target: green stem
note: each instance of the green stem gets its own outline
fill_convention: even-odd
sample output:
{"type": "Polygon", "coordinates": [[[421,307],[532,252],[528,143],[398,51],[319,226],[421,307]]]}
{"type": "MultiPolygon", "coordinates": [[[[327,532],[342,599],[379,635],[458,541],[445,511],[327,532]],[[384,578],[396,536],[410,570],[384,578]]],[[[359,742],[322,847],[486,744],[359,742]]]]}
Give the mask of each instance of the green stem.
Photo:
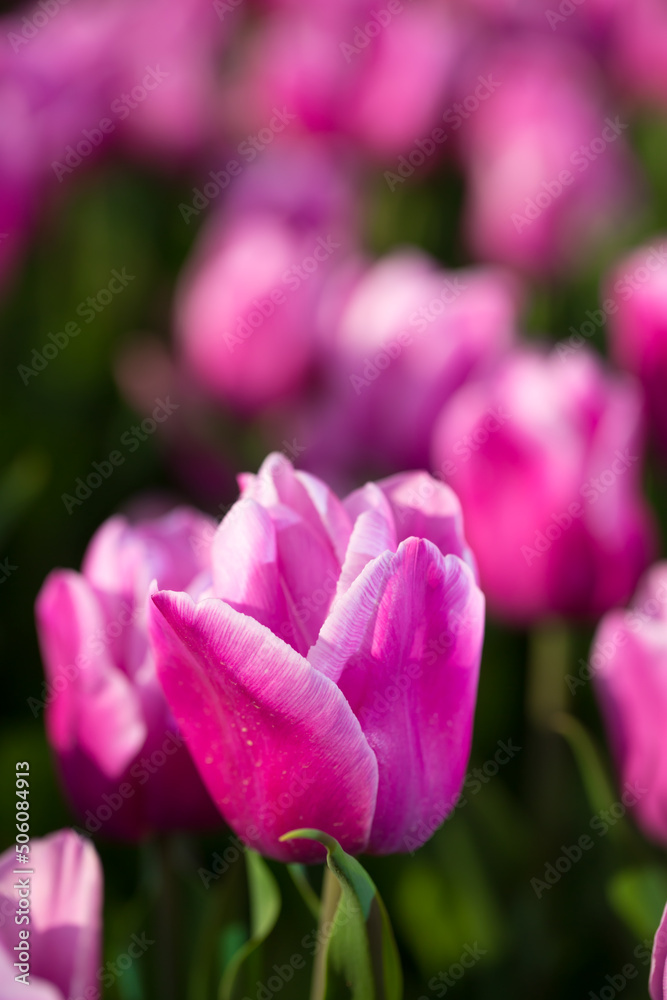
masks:
{"type": "Polygon", "coordinates": [[[542,823],[549,825],[557,822],[560,797],[566,793],[566,761],[562,742],[554,732],[554,720],[567,711],[569,696],[565,678],[571,667],[572,638],[567,623],[553,620],[539,624],[530,634],[529,666],[526,705],[530,725],[526,739],[526,766],[531,798],[542,823]]]}
{"type": "Polygon", "coordinates": [[[326,963],[328,942],[331,932],[334,917],[341,893],[340,883],[326,865],[324,869],[322,889],[322,897],[317,936],[318,946],[315,957],[311,988],[310,1000],[323,1000],[326,988],[326,963]]]}

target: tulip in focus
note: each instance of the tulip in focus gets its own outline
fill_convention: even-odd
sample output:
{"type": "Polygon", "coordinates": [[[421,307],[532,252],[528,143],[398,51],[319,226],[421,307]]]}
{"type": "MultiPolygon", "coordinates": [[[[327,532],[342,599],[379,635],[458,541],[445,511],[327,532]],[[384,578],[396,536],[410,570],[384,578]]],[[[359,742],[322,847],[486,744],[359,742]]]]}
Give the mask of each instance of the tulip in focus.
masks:
{"type": "Polygon", "coordinates": [[[67,793],[89,832],[136,840],[155,830],[211,828],[215,822],[215,813],[164,698],[157,677],[145,627],[146,604],[151,581],[180,590],[199,586],[198,576],[207,580],[208,548],[204,541],[212,536],[212,520],[185,507],[158,518],[142,520],[132,526],[120,515],[109,519],[94,536],[85,555],[82,571],[56,570],[49,575],[38,596],[36,609],[38,632],[47,679],[46,716],[47,736],[57,756],[67,793]]]}
{"type": "Polygon", "coordinates": [[[614,308],[609,310],[608,327],[611,354],[617,364],[638,377],[644,389],[651,427],[663,448],[667,449],[667,398],[665,392],[667,376],[667,242],[657,239],[651,244],[638,248],[615,265],[612,275],[607,279],[605,295],[614,303],[614,308]]]}
{"type": "Polygon", "coordinates": [[[240,476],[241,498],[219,525],[212,546],[213,586],[197,598],[181,591],[157,590],[153,596],[151,635],[162,685],[202,776],[223,816],[240,837],[263,853],[280,860],[322,861],[322,848],[309,842],[279,843],[279,836],[295,828],[312,827],[334,836],[349,854],[409,851],[425,841],[455,805],[462,783],[469,751],[483,633],[484,600],[475,579],[462,529],[460,507],[452,491],[423,473],[406,473],[359,489],[341,502],[320,479],[294,469],[283,456],[271,455],[257,474],[240,476]]]}
{"type": "Polygon", "coordinates": [[[641,491],[643,433],[640,392],[628,378],[607,375],[594,355],[583,348],[574,356],[545,355],[526,349],[511,355],[489,378],[465,385],[444,408],[433,433],[433,467],[452,485],[461,500],[468,538],[478,561],[481,583],[493,611],[502,617],[526,624],[549,614],[579,617],[597,616],[628,599],[653,553],[653,522],[641,491]]]}
{"type": "Polygon", "coordinates": [[[103,878],[100,862],[92,843],[69,830],[63,830],[30,842],[30,874],[16,874],[14,870],[25,867],[17,863],[16,847],[12,846],[0,858],[0,906],[3,915],[0,921],[0,996],[5,1000],[20,1000],[27,995],[32,1000],[67,1000],[99,995],[98,971],[100,967],[103,878]],[[19,903],[18,879],[29,889],[29,923],[15,917],[19,903]],[[25,942],[29,946],[24,953],[20,949],[25,942]],[[16,979],[27,971],[28,979],[16,979]],[[29,958],[22,962],[23,953],[29,958]]]}
{"type": "Polygon", "coordinates": [[[633,810],[636,820],[649,837],[667,845],[667,733],[665,727],[667,712],[667,563],[663,562],[653,567],[642,580],[629,611],[617,609],[608,613],[599,625],[594,641],[591,661],[596,687],[622,784],[635,790],[638,800],[633,810]]]}

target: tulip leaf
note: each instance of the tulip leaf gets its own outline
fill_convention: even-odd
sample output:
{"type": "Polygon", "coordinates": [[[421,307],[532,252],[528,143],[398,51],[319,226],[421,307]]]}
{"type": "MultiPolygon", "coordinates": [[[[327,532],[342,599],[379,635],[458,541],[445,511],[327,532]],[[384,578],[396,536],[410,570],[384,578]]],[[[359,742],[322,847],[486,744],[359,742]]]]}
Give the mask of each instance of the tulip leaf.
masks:
{"type": "Polygon", "coordinates": [[[250,937],[238,950],[231,959],[225,970],[220,987],[220,1000],[232,1000],[234,986],[238,975],[243,965],[264,941],[273,929],[280,913],[281,899],[278,885],[268,866],[261,856],[254,851],[246,850],[246,864],[250,898],[250,910],[251,930],[250,937]]]}
{"type": "Polygon", "coordinates": [[[596,810],[606,809],[616,797],[611,783],[594,742],[585,727],[573,716],[564,712],[556,714],[552,722],[553,729],[561,734],[567,741],[576,760],[590,805],[596,810]]]}
{"type": "Polygon", "coordinates": [[[607,888],[608,897],[614,910],[632,932],[640,938],[652,940],[661,918],[667,896],[667,873],[661,868],[647,866],[638,868],[628,868],[616,873],[611,879],[607,888]]]}
{"type": "Polygon", "coordinates": [[[336,840],[321,831],[303,828],[284,835],[281,840],[305,839],[314,840],[327,849],[327,864],[319,929],[324,941],[323,959],[315,968],[311,1000],[402,1000],[402,972],[392,929],[385,907],[373,882],[358,861],[345,853],[336,840]]]}

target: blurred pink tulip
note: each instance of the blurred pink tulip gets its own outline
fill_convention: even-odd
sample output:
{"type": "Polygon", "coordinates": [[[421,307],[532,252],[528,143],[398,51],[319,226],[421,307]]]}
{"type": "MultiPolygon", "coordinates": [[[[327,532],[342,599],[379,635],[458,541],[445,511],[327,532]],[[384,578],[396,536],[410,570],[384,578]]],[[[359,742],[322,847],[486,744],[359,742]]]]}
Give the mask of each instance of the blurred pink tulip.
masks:
{"type": "Polygon", "coordinates": [[[298,429],[298,439],[307,442],[306,458],[309,466],[338,480],[370,468],[385,471],[428,464],[431,429],[443,404],[468,377],[488,371],[514,343],[520,295],[518,283],[499,270],[484,267],[445,272],[427,255],[413,249],[393,252],[370,266],[350,265],[328,291],[321,308],[329,312],[322,325],[333,328],[331,355],[327,368],[322,409],[317,415],[306,409],[298,429]]]}
{"type": "Polygon", "coordinates": [[[617,364],[637,376],[643,385],[652,428],[663,448],[667,450],[667,397],[665,390],[667,375],[667,241],[658,238],[651,244],[638,248],[618,262],[605,283],[604,298],[609,304],[607,325],[611,354],[617,364]]]}
{"type": "Polygon", "coordinates": [[[296,115],[298,128],[313,132],[327,132],[347,137],[382,159],[401,154],[438,124],[459,44],[457,29],[447,11],[431,0],[417,0],[409,4],[393,0],[379,8],[367,0],[347,0],[339,4],[286,5],[261,22],[251,40],[230,100],[233,114],[253,131],[267,124],[276,106],[296,115]]]}
{"type": "Polygon", "coordinates": [[[294,233],[304,236],[331,233],[344,244],[356,246],[360,238],[360,216],[358,188],[360,181],[358,165],[352,158],[343,154],[320,137],[302,136],[274,142],[258,153],[255,146],[241,143],[242,153],[238,155],[239,168],[224,204],[224,219],[227,223],[253,215],[272,214],[288,225],[294,233]]]}
{"type": "Polygon", "coordinates": [[[160,165],[171,162],[164,157],[191,157],[207,148],[219,129],[217,63],[231,23],[218,17],[210,0],[124,0],[123,30],[114,51],[118,69],[119,85],[113,95],[112,118],[118,122],[119,136],[134,151],[157,158],[160,165]]]}
{"type": "Polygon", "coordinates": [[[641,396],[633,381],[606,374],[594,355],[582,348],[573,356],[546,355],[525,349],[510,356],[490,378],[465,385],[445,407],[435,427],[432,452],[435,469],[455,488],[463,507],[468,538],[479,565],[481,581],[491,608],[500,616],[527,623],[546,615],[597,616],[630,596],[653,551],[652,518],[641,493],[642,445],[641,396]]]}
{"type": "Polygon", "coordinates": [[[258,475],[240,476],[241,498],[219,526],[212,546],[213,586],[197,600],[182,592],[160,590],[153,595],[151,634],[162,685],[215,802],[238,835],[262,852],[280,860],[321,860],[321,849],[305,842],[281,844],[278,837],[296,827],[316,827],[336,837],[347,851],[382,853],[410,850],[424,842],[452,809],[460,791],[469,751],[483,633],[484,601],[476,583],[462,529],[459,504],[451,490],[423,473],[410,473],[361,488],[342,502],[319,479],[295,470],[281,455],[267,458],[258,475]]]}
{"type": "Polygon", "coordinates": [[[273,214],[255,214],[240,218],[219,230],[215,219],[182,276],[176,304],[176,332],[183,357],[194,377],[213,395],[234,408],[250,413],[290,396],[305,384],[316,354],[316,311],[323,280],[341,242],[329,232],[302,234],[273,214]]]}
{"type": "Polygon", "coordinates": [[[635,801],[630,804],[638,823],[651,838],[667,845],[667,738],[664,722],[667,711],[667,563],[662,562],[653,567],[642,580],[629,611],[613,610],[604,617],[597,630],[592,649],[590,664],[623,788],[634,795],[635,801]]]}
{"type": "Polygon", "coordinates": [[[179,589],[200,586],[196,579],[207,572],[213,521],[185,507],[158,518],[131,525],[121,516],[112,517],[97,531],[86,553],[81,574],[59,569],[50,574],[40,591],[36,608],[39,637],[47,677],[46,718],[47,733],[58,760],[69,797],[90,831],[126,839],[138,839],[155,830],[210,827],[215,821],[214,809],[199,779],[158,683],[145,626],[146,603],[151,580],[179,589]]]}
{"type": "Polygon", "coordinates": [[[17,874],[16,847],[12,846],[0,858],[0,903],[3,915],[0,925],[0,994],[4,1000],[17,1000],[28,995],[33,1000],[67,1000],[98,995],[101,954],[103,874],[100,862],[92,843],[69,830],[62,830],[41,839],[31,840],[29,875],[17,874]],[[30,890],[29,924],[5,918],[17,912],[19,894],[16,885],[21,878],[30,890]],[[28,962],[22,962],[20,945],[27,944],[28,962]],[[26,968],[30,979],[16,981],[26,968]]]}
{"type": "Polygon", "coordinates": [[[626,217],[634,178],[625,141],[629,122],[622,116],[609,114],[601,97],[593,65],[579,49],[537,35],[511,42],[489,46],[476,54],[467,75],[476,79],[480,68],[496,82],[496,92],[469,115],[460,132],[460,146],[468,174],[469,190],[464,223],[469,246],[482,258],[509,264],[534,275],[571,269],[626,217]]]}
{"type": "Polygon", "coordinates": [[[621,85],[639,98],[656,104],[664,109],[667,103],[667,10],[661,0],[617,0],[617,7],[612,38],[610,65],[621,85]]]}

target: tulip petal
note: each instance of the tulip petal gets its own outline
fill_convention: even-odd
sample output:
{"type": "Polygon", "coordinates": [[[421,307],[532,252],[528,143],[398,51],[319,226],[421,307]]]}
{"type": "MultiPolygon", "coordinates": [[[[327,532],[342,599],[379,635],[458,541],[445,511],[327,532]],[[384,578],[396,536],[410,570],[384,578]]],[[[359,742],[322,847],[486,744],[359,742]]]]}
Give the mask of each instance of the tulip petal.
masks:
{"type": "Polygon", "coordinates": [[[247,495],[237,502],[217,530],[213,548],[213,565],[214,595],[239,611],[254,618],[304,654],[315,641],[336,589],[340,568],[323,533],[316,533],[310,524],[288,508],[280,505],[267,509],[247,495]]]}
{"type": "MultiPolygon", "coordinates": [[[[100,963],[102,890],[102,871],[99,859],[91,843],[69,830],[63,830],[32,842],[30,860],[35,874],[31,878],[30,946],[31,956],[31,975],[55,984],[64,997],[79,997],[98,983],[96,974],[100,963]]],[[[16,891],[13,886],[17,878],[13,873],[15,866],[15,851],[11,849],[0,858],[0,896],[13,900],[16,909],[16,891]]],[[[13,921],[9,926],[12,937],[11,948],[16,944],[13,921]]],[[[2,942],[7,948],[7,941],[3,932],[2,942]]]]}
{"type": "Polygon", "coordinates": [[[308,659],[315,667],[339,684],[377,757],[379,770],[378,801],[368,850],[379,853],[408,850],[424,842],[454,805],[462,783],[469,752],[484,626],[484,600],[468,567],[457,556],[443,556],[430,541],[408,538],[395,553],[387,553],[370,563],[332,610],[308,659]]]}
{"type": "Polygon", "coordinates": [[[411,536],[428,539],[433,542],[443,555],[452,554],[459,556],[476,572],[475,560],[464,536],[463,519],[461,505],[454,491],[443,482],[422,471],[397,474],[376,483],[389,502],[394,514],[399,542],[411,536]]]}
{"type": "Polygon", "coordinates": [[[243,474],[238,477],[243,496],[250,496],[267,508],[282,505],[296,512],[317,533],[326,537],[339,564],[343,561],[351,529],[350,520],[341,502],[325,483],[308,473],[296,471],[283,454],[272,453],[264,461],[257,475],[243,474]]]}
{"type": "Polygon", "coordinates": [[[322,859],[321,848],[279,844],[280,835],[303,825],[324,829],[356,854],[366,846],[375,808],[378,766],[358,723],[341,692],[299,654],[262,625],[214,598],[195,605],[187,595],[168,592],[154,593],[151,627],[159,674],[165,693],[206,785],[225,819],[251,847],[282,861],[322,859]]]}
{"type": "MultiPolygon", "coordinates": [[[[23,981],[16,981],[15,976],[19,973],[13,964],[15,960],[15,952],[10,958],[10,951],[5,952],[0,946],[0,994],[4,1000],[25,1000],[26,990],[23,981]]],[[[36,979],[31,970],[29,982],[29,1000],[65,1000],[64,996],[56,987],[42,979],[36,979]]]]}
{"type": "Polygon", "coordinates": [[[267,511],[254,500],[248,497],[237,502],[222,521],[216,532],[212,549],[213,594],[241,612],[251,616],[278,634],[282,634],[280,627],[288,618],[284,596],[281,592],[275,527],[267,511]]]}
{"type": "Polygon", "coordinates": [[[111,662],[108,649],[99,640],[106,623],[94,594],[83,577],[73,571],[54,571],[46,580],[38,597],[36,609],[43,658],[49,681],[55,693],[52,703],[47,708],[47,725],[50,741],[58,752],[65,753],[79,745],[107,776],[113,778],[119,776],[144,743],[147,733],[139,696],[125,674],[111,662]]]}
{"type": "Polygon", "coordinates": [[[667,687],[664,682],[667,659],[664,625],[658,620],[642,620],[637,616],[629,620],[626,612],[612,611],[603,618],[595,637],[591,659],[595,669],[594,680],[611,742],[623,782],[632,789],[637,798],[635,811],[645,829],[660,842],[665,841],[667,798],[667,742],[655,736],[664,733],[667,710],[667,687]],[[602,657],[603,662],[598,666],[597,657],[602,657]],[[641,622],[641,630],[637,631],[637,622],[641,622]]]}
{"type": "Polygon", "coordinates": [[[343,595],[369,562],[386,551],[395,551],[397,546],[396,532],[392,510],[382,491],[374,483],[368,483],[345,500],[346,509],[353,519],[354,524],[337,588],[337,596],[343,595]]]}

